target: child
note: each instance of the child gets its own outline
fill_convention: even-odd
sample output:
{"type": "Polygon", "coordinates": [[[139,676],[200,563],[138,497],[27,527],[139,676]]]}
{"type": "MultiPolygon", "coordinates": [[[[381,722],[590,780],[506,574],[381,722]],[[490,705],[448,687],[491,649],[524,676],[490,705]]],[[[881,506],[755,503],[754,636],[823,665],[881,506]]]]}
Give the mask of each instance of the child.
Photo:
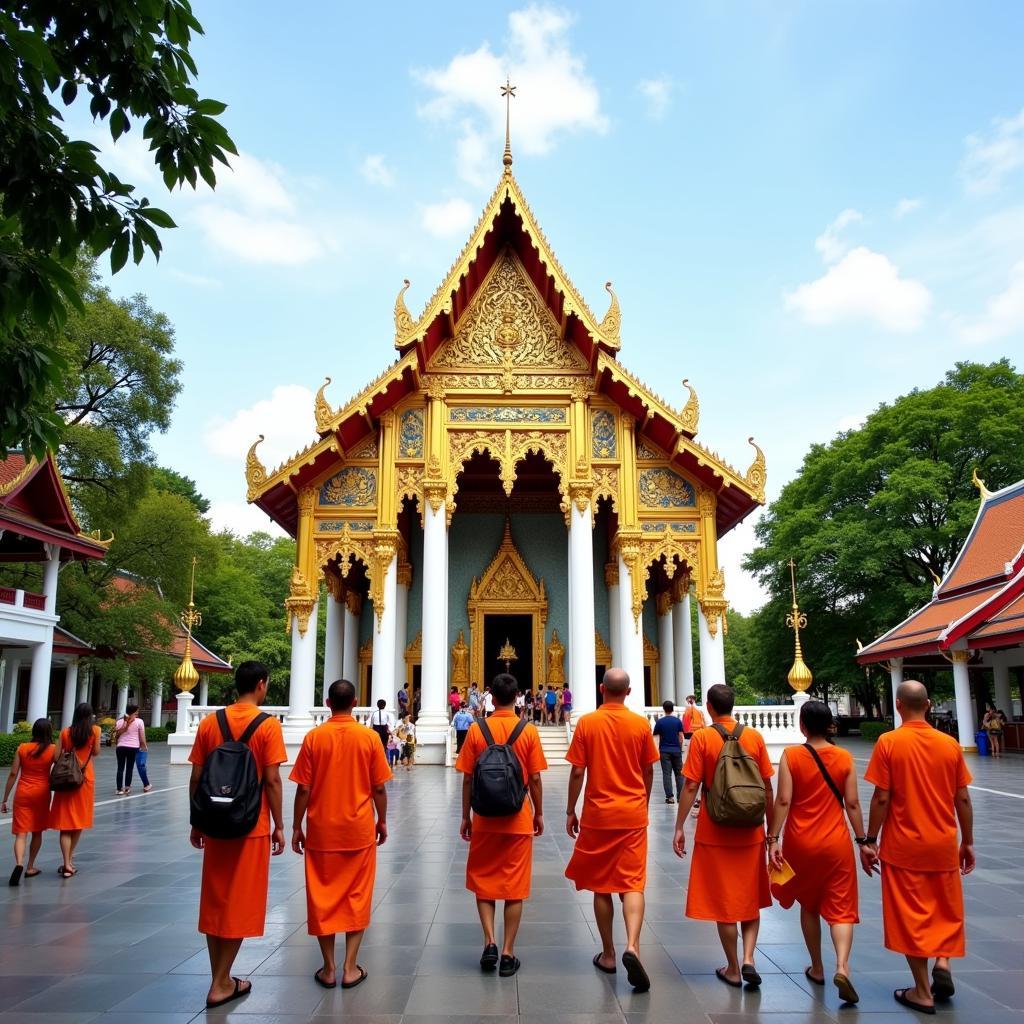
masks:
{"type": "Polygon", "coordinates": [[[392,768],[398,764],[400,753],[400,747],[397,738],[392,734],[389,738],[387,744],[387,755],[389,766],[392,768]]]}

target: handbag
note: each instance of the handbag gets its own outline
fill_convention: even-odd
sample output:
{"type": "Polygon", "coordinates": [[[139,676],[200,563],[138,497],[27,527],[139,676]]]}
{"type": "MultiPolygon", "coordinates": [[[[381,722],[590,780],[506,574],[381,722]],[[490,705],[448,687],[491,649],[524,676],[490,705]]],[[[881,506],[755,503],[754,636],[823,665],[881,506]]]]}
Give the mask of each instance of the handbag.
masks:
{"type": "Polygon", "coordinates": [[[805,743],[804,746],[810,752],[816,763],[826,783],[838,801],[841,808],[845,808],[845,801],[841,792],[827,770],[822,760],[814,747],[809,743],[805,743]]]}

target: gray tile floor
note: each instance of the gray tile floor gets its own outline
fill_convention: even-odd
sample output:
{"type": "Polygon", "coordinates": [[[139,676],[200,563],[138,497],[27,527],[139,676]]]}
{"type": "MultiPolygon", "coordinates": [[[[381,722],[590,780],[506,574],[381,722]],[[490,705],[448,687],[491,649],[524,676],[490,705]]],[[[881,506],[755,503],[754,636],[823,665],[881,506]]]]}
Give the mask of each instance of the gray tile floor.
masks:
{"type": "MultiPolygon", "coordinates": [[[[572,844],[562,829],[567,770],[554,768],[545,776],[548,833],[535,844],[534,888],[520,936],[521,972],[513,980],[479,974],[480,936],[473,901],[463,888],[466,847],[459,838],[456,775],[440,768],[422,767],[390,783],[390,841],[380,852],[374,919],[360,958],[371,976],[360,989],[325,993],[311,981],[319,953],[305,929],[302,862],[289,852],[273,861],[265,938],[245,942],[235,971],[253,978],[253,994],[224,1011],[206,1014],[252,1024],[297,1024],[338,1014],[354,1024],[427,1024],[483,1020],[491,1024],[611,1024],[615,1022],[801,1022],[904,1019],[915,1016],[892,1002],[891,991],[909,981],[903,960],[882,947],[878,881],[861,878],[861,915],[852,956],[860,1007],[840,1009],[833,988],[815,988],[802,976],[806,960],[796,913],[772,908],[763,917],[757,964],[765,979],[761,992],[739,992],[719,984],[712,972],[722,961],[713,925],[687,921],[682,914],[689,861],[677,861],[669,848],[675,809],[664,804],[659,785],[652,803],[647,917],[641,955],[654,984],[650,994],[634,995],[623,976],[598,975],[589,962],[598,945],[590,896],[576,893],[562,875],[572,844]]],[[[58,879],[56,837],[48,834],[37,877],[0,894],[0,1022],[185,1024],[204,1016],[207,966],[204,941],[195,930],[200,857],[187,843],[186,769],[167,766],[166,751],[153,752],[150,769],[158,792],[115,800],[112,757],[104,750],[96,827],[82,839],[74,880],[58,879]]],[[[969,956],[955,966],[959,994],[939,1019],[985,1024],[1024,1023],[1024,757],[974,762],[979,868],[966,882],[969,956]]],[[[853,743],[855,757],[866,759],[869,747],[853,743]]],[[[291,786],[286,785],[286,820],[290,823],[291,786]]]]}

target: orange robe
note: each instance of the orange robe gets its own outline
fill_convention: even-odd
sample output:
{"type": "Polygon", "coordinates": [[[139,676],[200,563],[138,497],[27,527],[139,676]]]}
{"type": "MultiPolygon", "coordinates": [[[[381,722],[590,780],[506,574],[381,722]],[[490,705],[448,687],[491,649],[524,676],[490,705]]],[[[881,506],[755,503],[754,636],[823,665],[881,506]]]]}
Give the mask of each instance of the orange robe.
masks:
{"type": "MultiPolygon", "coordinates": [[[[524,900],[530,897],[532,875],[533,809],[531,799],[527,796],[519,813],[506,817],[488,817],[472,814],[472,830],[466,870],[466,888],[483,900],[524,900]]],[[[528,723],[513,747],[523,769],[524,781],[548,768],[536,728],[528,723]]],[[[468,776],[472,775],[477,761],[487,744],[478,725],[474,724],[468,732],[455,766],[457,770],[468,776]]],[[[487,722],[495,743],[505,743],[520,721],[512,710],[496,710],[487,722]]]]}
{"type": "Polygon", "coordinates": [[[899,729],[879,737],[865,776],[866,781],[889,793],[889,808],[881,831],[880,846],[884,940],[887,949],[912,957],[960,957],[965,956],[964,907],[958,856],[958,834],[954,802],[956,792],[972,781],[957,741],[922,721],[906,721],[899,729]]]}
{"type": "Polygon", "coordinates": [[[51,793],[49,786],[49,774],[56,755],[56,748],[52,743],[37,756],[38,745],[32,741],[18,746],[19,775],[14,798],[11,832],[15,835],[43,831],[49,828],[51,793]]]}
{"type": "Polygon", "coordinates": [[[686,705],[682,717],[684,734],[691,734],[704,727],[706,723],[703,713],[699,707],[686,705]]]}
{"type": "Polygon", "coordinates": [[[661,759],[647,720],[621,704],[607,701],[595,711],[582,716],[576,727],[566,759],[572,764],[586,769],[586,783],[579,835],[565,873],[578,889],[607,894],[644,891],[646,881],[648,806],[649,796],[644,779],[644,769],[661,759]]]}
{"type": "MultiPolygon", "coordinates": [[[[73,831],[91,828],[93,823],[95,796],[95,788],[94,757],[90,755],[95,748],[95,742],[101,731],[99,726],[93,726],[91,739],[86,745],[75,750],[80,762],[83,766],[84,782],[78,789],[53,793],[48,826],[50,830],[73,831]]],[[[71,750],[70,728],[64,728],[60,734],[60,751],[71,750]]]]}
{"type": "MultiPolygon", "coordinates": [[[[706,798],[702,803],[696,830],[685,912],[689,918],[721,922],[739,922],[757,919],[761,908],[771,906],[765,842],[766,833],[764,824],[742,828],[717,824],[709,817],[706,798]]],[[[683,772],[685,778],[708,788],[712,785],[717,760],[725,742],[713,727],[698,729],[692,736],[683,772]]],[[[757,761],[763,779],[768,780],[774,773],[763,737],[750,727],[744,729],[738,742],[757,761]]],[[[718,719],[718,724],[731,733],[737,724],[732,717],[718,719]]]]}
{"type": "Polygon", "coordinates": [[[306,735],[289,779],[309,788],[308,816],[306,825],[305,866],[308,934],[316,936],[363,931],[370,923],[376,864],[376,833],[372,790],[392,778],[384,750],[376,733],[357,723],[350,713],[335,713],[330,720],[306,735]]]}
{"type": "MultiPolygon", "coordinates": [[[[248,938],[264,934],[269,877],[271,823],[268,799],[264,791],[261,812],[257,824],[249,835],[240,839],[205,838],[198,927],[201,933],[222,938],[248,938]]],[[[249,743],[261,780],[267,766],[283,764],[287,759],[280,723],[271,717],[259,726],[249,743]]],[[[210,754],[223,740],[215,715],[209,715],[200,722],[189,758],[193,765],[202,765],[210,754]]],[[[260,710],[255,704],[244,702],[226,708],[230,733],[237,739],[260,710]]]]}
{"type": "MultiPolygon", "coordinates": [[[[829,925],[859,922],[856,866],[853,847],[844,809],[826,783],[811,753],[801,745],[788,748],[783,754],[792,778],[792,799],[782,838],[782,854],[795,872],[795,877],[783,887],[771,889],[782,906],[789,909],[795,900],[804,908],[822,917],[829,925]]],[[[844,793],[847,779],[854,768],[852,755],[843,748],[829,745],[817,751],[837,788],[844,793]]]]}

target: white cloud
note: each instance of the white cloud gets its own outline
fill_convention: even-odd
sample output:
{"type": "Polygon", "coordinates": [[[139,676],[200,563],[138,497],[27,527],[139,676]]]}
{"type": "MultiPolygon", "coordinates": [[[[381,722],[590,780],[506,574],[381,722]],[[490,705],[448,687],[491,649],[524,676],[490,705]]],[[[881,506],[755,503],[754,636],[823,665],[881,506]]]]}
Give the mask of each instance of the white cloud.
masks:
{"type": "Polygon", "coordinates": [[[177,268],[169,267],[166,272],[171,276],[185,283],[195,287],[207,289],[214,288],[222,288],[222,283],[220,280],[204,275],[184,271],[177,268]]]}
{"type": "Polygon", "coordinates": [[[894,209],[893,215],[897,220],[901,219],[910,214],[915,212],[923,206],[923,200],[919,198],[901,198],[894,209]]]}
{"type": "Polygon", "coordinates": [[[754,528],[756,517],[751,517],[729,532],[718,544],[718,558],[726,579],[726,596],[731,607],[745,615],[749,615],[768,600],[769,595],[755,577],[742,569],[742,561],[754,548],[757,543],[754,528]]]}
{"type": "Polygon", "coordinates": [[[268,533],[274,536],[285,536],[285,532],[258,507],[246,502],[216,501],[211,503],[207,517],[215,531],[228,530],[239,536],[246,536],[256,531],[268,533]]]}
{"type": "Polygon", "coordinates": [[[503,52],[496,54],[486,40],[473,52],[456,54],[445,67],[413,71],[414,76],[434,93],[419,109],[421,116],[459,129],[458,172],[473,185],[484,185],[495,177],[505,123],[505,103],[498,88],[508,74],[518,91],[512,102],[512,152],[533,155],[549,153],[560,137],[568,133],[605,132],[609,123],[600,109],[600,98],[595,82],[586,73],[584,58],[572,50],[568,36],[574,18],[566,11],[535,5],[509,13],[507,40],[503,52]]]}
{"type": "Polygon", "coordinates": [[[815,241],[815,247],[827,263],[832,263],[842,258],[849,249],[849,243],[842,240],[839,236],[844,229],[851,224],[861,222],[863,218],[862,214],[854,209],[846,208],[836,218],[815,241]]]}
{"type": "Polygon", "coordinates": [[[368,154],[360,167],[360,172],[364,179],[371,184],[386,187],[392,186],[395,182],[395,175],[392,169],[388,167],[383,154],[368,154]]]}
{"type": "Polygon", "coordinates": [[[655,78],[643,80],[638,83],[637,89],[647,102],[647,115],[654,120],[662,120],[667,113],[671,102],[674,84],[671,78],[666,73],[655,78]]]}
{"type": "Polygon", "coordinates": [[[434,236],[444,238],[466,231],[473,223],[474,210],[466,200],[454,198],[423,207],[421,211],[421,221],[425,229],[434,236]]]}
{"type": "Polygon", "coordinates": [[[1024,333],[1024,261],[1020,261],[1011,270],[1009,283],[1006,289],[990,301],[985,315],[972,323],[965,324],[960,331],[964,340],[973,343],[984,343],[1018,333],[1024,333]]]}
{"type": "Polygon", "coordinates": [[[861,246],[849,252],[820,278],[801,285],[784,295],[786,309],[798,314],[807,323],[819,326],[859,320],[874,321],[886,329],[897,332],[911,332],[920,328],[930,308],[932,299],[928,287],[915,280],[901,277],[898,268],[884,255],[861,246]]]}
{"type": "Polygon", "coordinates": [[[961,164],[960,171],[967,193],[980,196],[999,192],[1007,177],[1024,166],[1024,108],[1017,115],[1009,118],[997,117],[993,119],[990,134],[971,134],[965,138],[966,153],[961,164]]]}
{"type": "Polygon", "coordinates": [[[297,266],[310,262],[324,251],[324,243],[313,229],[300,223],[281,218],[252,216],[240,211],[208,205],[199,212],[197,220],[209,243],[243,260],[250,262],[297,266]]]}
{"type": "Polygon", "coordinates": [[[258,450],[259,459],[270,469],[280,464],[297,451],[305,448],[315,439],[314,400],[313,392],[304,386],[291,384],[275,386],[269,398],[257,400],[251,407],[240,409],[229,418],[217,417],[207,423],[204,432],[205,447],[212,454],[236,461],[239,467],[239,476],[248,448],[261,433],[267,438],[258,450]]]}

